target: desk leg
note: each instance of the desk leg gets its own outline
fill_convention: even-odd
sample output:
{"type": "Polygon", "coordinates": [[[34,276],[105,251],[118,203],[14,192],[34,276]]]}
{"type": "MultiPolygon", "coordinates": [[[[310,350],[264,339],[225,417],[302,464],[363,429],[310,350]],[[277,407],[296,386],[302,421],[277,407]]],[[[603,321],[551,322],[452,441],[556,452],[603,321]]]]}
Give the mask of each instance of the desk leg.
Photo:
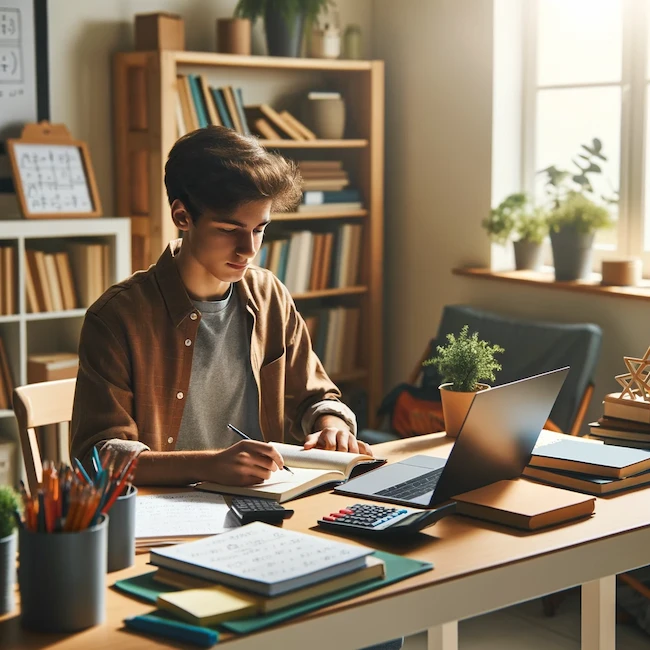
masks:
{"type": "Polygon", "coordinates": [[[430,628],[429,627],[427,637],[428,641],[427,646],[427,650],[458,650],[458,622],[454,621],[430,628]]]}
{"type": "Polygon", "coordinates": [[[616,609],[616,576],[610,576],[586,583],[582,585],[581,638],[581,650],[615,650],[616,609]]]}

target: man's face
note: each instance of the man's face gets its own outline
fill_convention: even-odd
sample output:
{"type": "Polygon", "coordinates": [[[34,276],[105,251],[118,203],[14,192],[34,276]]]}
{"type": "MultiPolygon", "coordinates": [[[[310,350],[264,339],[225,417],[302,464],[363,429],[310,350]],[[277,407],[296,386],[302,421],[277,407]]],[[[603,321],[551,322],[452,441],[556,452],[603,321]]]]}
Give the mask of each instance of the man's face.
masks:
{"type": "Polygon", "coordinates": [[[271,200],[262,200],[241,205],[229,217],[218,215],[211,211],[204,212],[197,220],[196,224],[191,224],[185,233],[183,247],[189,244],[190,251],[195,260],[211,275],[222,282],[229,283],[240,281],[262,244],[265,229],[270,220],[271,200]]]}

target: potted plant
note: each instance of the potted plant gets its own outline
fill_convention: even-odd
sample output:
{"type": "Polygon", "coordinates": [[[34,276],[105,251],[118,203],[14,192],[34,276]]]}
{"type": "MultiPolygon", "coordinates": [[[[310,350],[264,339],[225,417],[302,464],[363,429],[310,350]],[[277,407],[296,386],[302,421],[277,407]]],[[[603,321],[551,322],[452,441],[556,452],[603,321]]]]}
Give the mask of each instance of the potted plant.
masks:
{"type": "Polygon", "coordinates": [[[0,486],[0,615],[13,610],[14,604],[14,594],[16,551],[16,542],[15,527],[16,523],[15,514],[20,506],[18,496],[12,488],[7,486],[0,486]]]}
{"type": "Polygon", "coordinates": [[[483,220],[482,225],[488,232],[492,240],[500,244],[505,244],[512,236],[517,237],[513,242],[515,257],[515,266],[517,270],[538,270],[541,264],[542,243],[548,231],[545,214],[542,208],[532,206],[528,196],[524,193],[514,193],[505,198],[497,207],[491,210],[489,217],[483,220]]]}
{"type": "Polygon", "coordinates": [[[264,17],[264,23],[268,54],[272,56],[288,56],[295,57],[299,56],[302,42],[304,26],[313,24],[321,11],[325,10],[329,5],[333,4],[333,0],[239,0],[235,8],[234,16],[240,18],[249,18],[253,24],[259,17],[264,17]]]}
{"type": "Polygon", "coordinates": [[[496,371],[501,370],[501,366],[495,359],[495,354],[504,352],[503,348],[478,338],[478,332],[468,335],[469,326],[465,324],[457,337],[454,333],[447,334],[448,345],[436,347],[437,355],[425,361],[423,365],[435,365],[443,381],[439,387],[447,436],[456,438],[476,392],[490,387],[481,381],[494,381],[496,371]]]}
{"type": "Polygon", "coordinates": [[[546,192],[550,199],[551,209],[548,219],[555,271],[555,280],[560,281],[578,280],[590,275],[593,241],[597,230],[611,227],[614,221],[606,205],[618,202],[616,198],[596,194],[591,179],[592,175],[602,173],[600,162],[608,160],[602,152],[602,142],[595,137],[590,145],[581,145],[582,150],[577,156],[581,161],[572,160],[576,170],[572,171],[559,169],[554,165],[541,171],[546,174],[546,192]]]}

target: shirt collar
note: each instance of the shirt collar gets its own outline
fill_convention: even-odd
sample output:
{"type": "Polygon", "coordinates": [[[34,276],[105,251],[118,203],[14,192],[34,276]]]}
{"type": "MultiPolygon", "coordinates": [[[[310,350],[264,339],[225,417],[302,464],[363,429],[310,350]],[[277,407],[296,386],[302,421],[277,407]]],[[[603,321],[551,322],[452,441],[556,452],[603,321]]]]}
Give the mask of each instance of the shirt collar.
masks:
{"type": "MultiPolygon", "coordinates": [[[[194,304],[188,295],[177,268],[174,258],[179,253],[182,243],[182,238],[170,242],[156,263],[155,272],[161,292],[171,319],[175,327],[179,326],[186,317],[195,310],[194,304]]],[[[251,292],[246,273],[240,282],[235,283],[235,288],[245,304],[251,306],[255,311],[259,311],[258,305],[251,292]]]]}

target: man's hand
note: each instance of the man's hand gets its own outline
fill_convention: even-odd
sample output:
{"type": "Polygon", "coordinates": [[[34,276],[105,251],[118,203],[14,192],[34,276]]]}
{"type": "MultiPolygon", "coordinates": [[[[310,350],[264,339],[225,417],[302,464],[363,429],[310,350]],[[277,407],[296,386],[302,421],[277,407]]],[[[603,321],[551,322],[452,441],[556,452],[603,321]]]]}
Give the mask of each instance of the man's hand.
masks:
{"type": "Polygon", "coordinates": [[[304,445],[304,449],[318,448],[323,449],[365,454],[373,456],[372,448],[364,442],[356,439],[343,419],[333,415],[324,415],[317,419],[315,425],[318,430],[314,433],[307,436],[304,445]]]}
{"type": "Polygon", "coordinates": [[[269,478],[271,474],[284,466],[282,456],[271,444],[263,442],[250,440],[243,440],[213,455],[210,473],[214,480],[225,485],[244,486],[257,484],[269,478]]]}

